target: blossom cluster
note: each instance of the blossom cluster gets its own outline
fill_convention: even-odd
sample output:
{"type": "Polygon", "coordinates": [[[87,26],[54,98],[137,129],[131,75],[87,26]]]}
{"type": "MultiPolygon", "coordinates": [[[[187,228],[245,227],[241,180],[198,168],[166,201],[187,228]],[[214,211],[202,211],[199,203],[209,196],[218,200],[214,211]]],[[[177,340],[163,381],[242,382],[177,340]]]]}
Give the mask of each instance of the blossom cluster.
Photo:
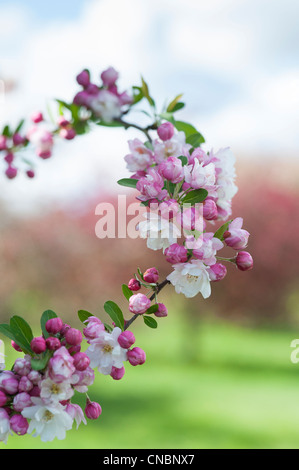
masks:
{"type": "Polygon", "coordinates": [[[150,208],[145,220],[139,223],[138,228],[141,237],[147,239],[147,246],[154,250],[162,249],[167,261],[172,264],[173,270],[167,278],[175,287],[176,293],[182,293],[191,298],[200,292],[205,299],[211,295],[210,282],[223,280],[227,272],[225,265],[219,259],[235,263],[240,270],[245,271],[252,268],[253,262],[251,255],[244,250],[248,245],[249,232],[243,229],[243,221],[241,217],[226,222],[232,214],[232,200],[238,189],[235,183],[235,157],[229,148],[206,152],[200,146],[195,147],[187,143],[185,133],[177,130],[171,122],[164,122],[157,129],[157,138],[150,142],[137,139],[129,141],[130,152],[125,158],[128,170],[134,174],[130,178],[135,181],[138,192],[137,199],[150,208]],[[237,251],[237,255],[230,258],[220,258],[218,252],[225,247],[229,247],[237,251]],[[214,228],[217,221],[225,222],[219,231],[214,228]],[[179,239],[184,241],[178,243],[179,239]]]}
{"type": "MultiPolygon", "coordinates": [[[[4,370],[0,372],[0,441],[7,442],[9,434],[14,433],[20,436],[33,433],[33,437],[38,435],[43,442],[51,441],[55,438],[64,439],[68,430],[76,423],[77,429],[81,422],[86,423],[86,419],[96,419],[102,414],[102,409],[99,403],[90,401],[87,393],[95,378],[94,368],[104,375],[109,375],[115,380],[120,380],[124,375],[124,362],[127,361],[134,366],[144,364],[146,357],[144,351],[138,347],[132,348],[135,341],[134,335],[129,331],[124,331],[116,327],[108,330],[96,316],[89,316],[85,321],[83,332],[66,324],[59,317],[54,316],[46,321],[43,335],[31,339],[29,352],[22,357],[16,359],[11,370],[4,370]],[[84,410],[77,404],[72,401],[76,392],[86,394],[86,405],[84,410]],[[85,353],[81,351],[83,337],[89,345],[85,353]]],[[[18,352],[23,352],[23,344],[12,341],[12,345],[18,352]]]]}
{"type": "Polygon", "coordinates": [[[90,72],[85,69],[76,77],[77,83],[83,88],[74,97],[70,104],[57,99],[58,109],[56,119],[51,115],[48,119],[41,110],[33,112],[27,123],[23,118],[16,128],[6,125],[0,133],[0,157],[2,154],[5,165],[5,174],[7,178],[13,179],[17,176],[20,166],[29,178],[35,178],[34,162],[27,156],[29,146],[33,149],[36,155],[43,160],[49,159],[53,154],[54,145],[57,140],[61,139],[69,141],[74,139],[78,135],[85,133],[93,123],[110,123],[114,120],[120,118],[133,102],[133,98],[127,91],[119,92],[117,84],[119,74],[112,66],[101,73],[101,80],[100,84],[93,83],[90,78],[90,72]]]}

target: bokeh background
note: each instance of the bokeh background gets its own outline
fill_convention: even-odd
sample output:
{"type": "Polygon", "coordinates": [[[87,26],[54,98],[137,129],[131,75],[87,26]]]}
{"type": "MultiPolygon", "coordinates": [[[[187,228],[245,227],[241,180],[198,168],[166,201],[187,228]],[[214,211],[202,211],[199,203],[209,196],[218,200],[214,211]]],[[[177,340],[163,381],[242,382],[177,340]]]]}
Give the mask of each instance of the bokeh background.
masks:
{"type": "MultiPolygon", "coordinates": [[[[298,152],[299,148],[299,68],[298,59],[299,31],[297,25],[299,3],[295,0],[150,0],[45,0],[0,0],[0,78],[5,84],[5,99],[1,101],[0,124],[15,122],[39,108],[45,112],[55,98],[70,100],[77,89],[74,76],[87,66],[95,77],[110,64],[120,71],[120,88],[139,85],[141,73],[150,85],[151,92],[160,106],[182,92],[187,107],[179,113],[180,118],[196,125],[206,138],[205,149],[230,146],[236,155],[239,191],[234,200],[233,216],[243,216],[245,228],[251,233],[249,248],[255,260],[254,270],[242,274],[231,265],[226,280],[214,284],[211,298],[204,301],[199,297],[189,300],[175,294],[170,286],[160,296],[169,307],[169,317],[160,320],[156,332],[137,323],[134,330],[139,346],[147,351],[147,363],[139,368],[128,367],[123,381],[115,382],[109,377],[99,376],[90,395],[104,407],[101,419],[68,433],[66,441],[43,444],[38,438],[13,436],[3,449],[40,448],[132,448],[299,448],[299,366],[290,362],[291,341],[299,336],[299,218],[298,152]]],[[[98,240],[95,234],[95,206],[102,201],[117,202],[117,194],[133,195],[117,187],[116,180],[128,175],[123,158],[128,152],[127,139],[137,136],[136,132],[101,128],[72,142],[59,144],[52,159],[36,163],[37,177],[29,181],[20,174],[13,182],[1,177],[0,210],[0,322],[6,322],[12,314],[22,315],[37,332],[41,313],[49,307],[79,327],[76,310],[85,309],[103,317],[103,303],[110,298],[125,306],[120,287],[130,279],[137,268],[158,267],[162,276],[168,274],[169,267],[159,254],[148,251],[143,240],[111,239],[98,240]]],[[[8,365],[18,355],[6,347],[8,365]]]]}

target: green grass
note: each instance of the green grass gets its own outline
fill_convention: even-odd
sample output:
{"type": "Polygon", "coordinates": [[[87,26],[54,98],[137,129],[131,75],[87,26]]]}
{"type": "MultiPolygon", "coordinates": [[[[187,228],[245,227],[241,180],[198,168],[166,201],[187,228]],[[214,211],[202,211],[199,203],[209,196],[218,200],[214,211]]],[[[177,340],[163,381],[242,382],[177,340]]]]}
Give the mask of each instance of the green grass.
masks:
{"type": "MultiPolygon", "coordinates": [[[[132,449],[136,448],[153,449],[182,448],[188,449],[251,448],[299,448],[299,366],[290,362],[290,342],[297,336],[296,332],[269,330],[258,330],[232,325],[219,320],[186,327],[182,322],[183,316],[178,314],[161,319],[157,330],[151,330],[140,324],[135,330],[137,340],[136,344],[147,351],[147,361],[144,366],[134,367],[126,364],[126,374],[123,380],[116,382],[109,377],[101,376],[97,373],[95,385],[90,390],[90,397],[101,404],[103,411],[102,416],[95,422],[89,421],[87,426],[81,425],[78,430],[69,431],[66,440],[43,444],[38,438],[11,436],[7,445],[1,444],[0,448],[9,449],[60,449],[132,449]]],[[[84,407],[84,398],[77,396],[84,407]]],[[[13,353],[8,361],[14,359],[13,353]]]]}

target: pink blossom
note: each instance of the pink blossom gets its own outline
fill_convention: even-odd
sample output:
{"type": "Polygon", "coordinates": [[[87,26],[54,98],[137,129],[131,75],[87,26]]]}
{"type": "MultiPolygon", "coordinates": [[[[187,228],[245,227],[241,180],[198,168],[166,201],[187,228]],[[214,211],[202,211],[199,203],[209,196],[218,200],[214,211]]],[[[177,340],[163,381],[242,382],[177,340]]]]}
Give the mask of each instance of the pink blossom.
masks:
{"type": "Polygon", "coordinates": [[[57,317],[47,320],[45,327],[46,331],[50,334],[54,335],[60,332],[63,326],[63,321],[58,317],[57,317]]]}
{"type": "Polygon", "coordinates": [[[17,434],[17,435],[21,436],[26,434],[28,430],[29,425],[27,419],[23,417],[23,416],[19,414],[14,414],[10,419],[10,424],[11,430],[17,434]]]}
{"type": "Polygon", "coordinates": [[[177,215],[180,210],[180,207],[176,200],[172,199],[171,199],[163,201],[159,204],[157,208],[159,213],[160,213],[162,218],[169,220],[173,219],[177,215]]]}
{"type": "Polygon", "coordinates": [[[85,88],[90,84],[90,75],[88,70],[86,69],[85,68],[82,72],[77,75],[76,79],[78,84],[79,84],[85,88]]]}
{"type": "MultiPolygon", "coordinates": [[[[199,207],[192,206],[192,207],[183,208],[183,211],[177,214],[176,219],[177,223],[180,224],[183,229],[187,231],[194,230],[201,232],[205,229],[206,224],[202,216],[202,206],[200,203],[199,207]]],[[[185,205],[188,206],[188,204],[185,205]]]]}
{"type": "Polygon", "coordinates": [[[13,403],[13,407],[15,411],[19,412],[23,411],[23,409],[32,405],[31,397],[28,393],[24,392],[22,392],[14,396],[13,403]]]}
{"type": "Polygon", "coordinates": [[[174,128],[173,124],[169,122],[165,122],[158,127],[157,132],[159,137],[162,141],[166,141],[171,139],[173,137],[174,133],[174,128]]]}
{"type": "Polygon", "coordinates": [[[85,409],[85,413],[87,418],[90,419],[96,419],[101,415],[102,411],[101,406],[96,402],[92,402],[89,400],[88,399],[85,409]]]}
{"type": "Polygon", "coordinates": [[[77,352],[73,357],[74,361],[74,365],[76,369],[77,370],[82,371],[86,370],[90,363],[90,359],[89,358],[86,354],[82,352],[77,352]]]}
{"type": "Polygon", "coordinates": [[[146,312],[151,305],[151,302],[149,298],[148,298],[143,294],[139,293],[134,295],[130,297],[129,302],[129,311],[135,314],[142,314],[146,312]]]}
{"type": "Polygon", "coordinates": [[[165,159],[172,156],[173,157],[185,156],[189,157],[189,150],[192,146],[186,143],[186,137],[184,132],[178,132],[169,140],[165,141],[155,140],[153,144],[154,148],[154,158],[157,164],[159,164],[165,159]]]}
{"type": "Polygon", "coordinates": [[[33,383],[31,381],[28,377],[29,376],[24,376],[22,377],[21,377],[18,388],[19,392],[29,392],[31,391],[33,387],[33,383]]]}
{"type": "Polygon", "coordinates": [[[146,201],[155,198],[161,200],[165,198],[167,194],[167,190],[163,190],[164,180],[155,169],[150,169],[146,177],[141,178],[137,183],[136,187],[138,191],[142,194],[137,198],[142,201],[146,201]]]}
{"type": "Polygon", "coordinates": [[[113,366],[112,365],[112,369],[110,375],[114,380],[121,380],[123,377],[125,373],[125,369],[124,366],[120,368],[117,368],[113,366]]]}
{"type": "Polygon", "coordinates": [[[215,264],[209,267],[208,272],[210,279],[210,281],[219,281],[223,279],[226,275],[227,274],[227,270],[225,266],[223,264],[219,263],[215,263],[215,264]]]}
{"type": "Polygon", "coordinates": [[[217,251],[223,248],[223,244],[220,239],[216,238],[212,232],[204,233],[200,239],[195,242],[193,250],[193,255],[198,259],[202,261],[207,265],[210,266],[215,264],[217,260],[216,259],[216,255],[217,251]]]}
{"type": "Polygon", "coordinates": [[[165,160],[159,165],[158,170],[161,175],[166,179],[170,181],[175,184],[181,182],[184,178],[184,169],[182,165],[182,161],[178,158],[174,157],[170,157],[166,160],[165,160]]]}
{"type": "Polygon", "coordinates": [[[138,172],[143,171],[150,167],[153,161],[153,155],[152,151],[145,146],[139,139],[135,138],[134,140],[128,140],[129,148],[131,153],[125,156],[125,160],[127,164],[128,171],[138,172]]]}
{"type": "Polygon", "coordinates": [[[14,364],[13,369],[15,373],[21,376],[28,375],[31,370],[31,361],[30,356],[27,355],[23,358],[17,358],[14,364]]]}
{"type": "Polygon", "coordinates": [[[121,347],[121,348],[128,349],[135,343],[135,337],[132,332],[128,331],[125,331],[121,333],[118,338],[118,342],[121,347]]]}
{"type": "Polygon", "coordinates": [[[6,171],[5,172],[6,175],[8,179],[14,179],[17,175],[18,170],[14,167],[10,165],[9,165],[6,171]]]}
{"type": "Polygon", "coordinates": [[[94,371],[89,365],[84,371],[80,371],[76,370],[71,379],[71,381],[75,390],[81,393],[85,393],[88,391],[88,387],[93,384],[95,376],[94,371]]]}
{"type": "Polygon", "coordinates": [[[140,290],[141,286],[140,282],[136,279],[133,278],[129,281],[128,286],[131,291],[136,291],[140,290]]]}
{"type": "Polygon", "coordinates": [[[107,68],[109,69],[104,70],[101,74],[101,78],[103,82],[104,86],[108,86],[114,85],[117,80],[119,76],[118,72],[112,67],[107,68]]]}
{"type": "Polygon", "coordinates": [[[239,270],[244,271],[245,271],[249,270],[253,268],[253,259],[251,255],[247,252],[243,251],[240,251],[237,256],[236,259],[236,264],[239,270]]]}
{"type": "Polygon", "coordinates": [[[82,421],[86,426],[87,423],[82,409],[79,405],[71,403],[68,403],[65,410],[71,417],[76,423],[76,428],[78,429],[79,426],[82,421]]]}
{"type": "Polygon", "coordinates": [[[49,360],[48,365],[48,370],[49,376],[52,380],[58,384],[66,380],[69,380],[74,372],[75,372],[74,361],[73,357],[72,357],[64,346],[63,346],[56,351],[55,350],[53,357],[49,360]]]}
{"type": "Polygon", "coordinates": [[[50,337],[46,339],[46,346],[48,350],[54,351],[60,348],[61,347],[61,343],[59,339],[55,337],[50,337]]]}
{"type": "Polygon", "coordinates": [[[190,184],[193,189],[197,189],[205,187],[214,186],[215,184],[215,167],[213,163],[209,163],[208,165],[204,165],[200,163],[196,158],[194,164],[190,165],[184,167],[185,177],[185,181],[190,184]]]}
{"type": "Polygon", "coordinates": [[[148,283],[157,283],[159,279],[159,273],[157,269],[155,268],[149,268],[144,272],[143,277],[144,281],[148,283]]]}
{"type": "Polygon", "coordinates": [[[165,253],[166,259],[169,263],[173,264],[182,263],[186,262],[188,258],[187,252],[187,248],[185,246],[175,243],[166,248],[165,253]]]}
{"type": "Polygon", "coordinates": [[[90,316],[85,322],[88,326],[83,329],[83,333],[87,340],[89,341],[97,337],[101,332],[105,331],[105,327],[103,323],[96,317],[94,316],[90,316]]]}
{"type": "Polygon", "coordinates": [[[70,328],[66,333],[65,338],[68,344],[74,346],[75,346],[79,345],[82,341],[82,334],[80,330],[74,328],[70,328]]]}
{"type": "Polygon", "coordinates": [[[203,203],[203,217],[207,220],[216,220],[218,216],[218,211],[217,206],[214,200],[207,198],[203,203]]]}
{"type": "Polygon", "coordinates": [[[250,235],[248,231],[242,229],[243,221],[242,217],[238,217],[229,224],[228,229],[229,230],[224,233],[224,239],[226,244],[232,248],[236,250],[240,250],[246,247],[248,242],[249,235],[250,235]]]}
{"type": "Polygon", "coordinates": [[[128,351],[128,361],[129,361],[131,365],[135,366],[144,364],[146,359],[146,355],[144,351],[140,348],[138,347],[133,348],[133,349],[128,351]]]}
{"type": "Polygon", "coordinates": [[[43,353],[46,349],[46,344],[45,340],[41,335],[40,337],[36,337],[32,339],[30,344],[31,348],[34,353],[39,354],[43,353]]]}
{"type": "Polygon", "coordinates": [[[168,311],[166,307],[163,303],[158,303],[158,310],[154,313],[156,317],[166,317],[168,315],[168,311]]]}

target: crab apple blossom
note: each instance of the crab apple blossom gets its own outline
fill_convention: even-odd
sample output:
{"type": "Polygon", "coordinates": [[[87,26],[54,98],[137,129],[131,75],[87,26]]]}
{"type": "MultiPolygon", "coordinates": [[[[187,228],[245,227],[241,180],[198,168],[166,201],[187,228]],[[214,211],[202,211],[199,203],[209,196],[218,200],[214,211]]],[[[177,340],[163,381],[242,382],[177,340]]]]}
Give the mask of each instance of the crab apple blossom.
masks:
{"type": "Polygon", "coordinates": [[[242,217],[238,217],[231,222],[228,226],[228,230],[223,235],[226,245],[236,250],[241,250],[247,246],[248,242],[249,235],[250,235],[248,231],[242,229],[243,221],[242,217]]]}
{"type": "Polygon", "coordinates": [[[146,220],[139,222],[138,226],[138,230],[141,238],[147,239],[147,247],[153,250],[158,250],[163,249],[163,251],[171,245],[177,242],[177,240],[181,235],[181,231],[179,227],[173,223],[161,217],[153,211],[146,215],[146,220]]]}
{"type": "Polygon", "coordinates": [[[30,357],[29,355],[25,355],[24,358],[17,358],[14,364],[13,369],[14,373],[19,375],[21,376],[28,375],[31,370],[31,362],[30,357]]]}
{"type": "Polygon", "coordinates": [[[135,366],[144,364],[146,360],[146,355],[144,351],[141,348],[137,347],[132,348],[134,349],[128,350],[128,361],[129,361],[131,365],[135,366]]]}
{"type": "MultiPolygon", "coordinates": [[[[210,266],[215,264],[217,260],[216,257],[217,251],[221,250],[224,245],[221,240],[215,237],[213,232],[207,232],[209,233],[204,233],[202,237],[197,240],[192,242],[193,248],[193,256],[198,259],[203,261],[206,265],[210,266]]],[[[187,248],[189,245],[187,242],[187,248]]]]}
{"type": "Polygon", "coordinates": [[[216,220],[218,216],[218,212],[217,205],[213,199],[209,198],[207,198],[203,203],[203,217],[207,220],[216,220]]]}
{"type": "Polygon", "coordinates": [[[140,290],[141,286],[140,282],[136,279],[135,280],[134,278],[129,281],[128,286],[131,291],[136,291],[140,290]]]}
{"type": "Polygon", "coordinates": [[[98,419],[102,412],[102,409],[100,405],[96,402],[91,402],[89,399],[86,404],[85,411],[86,417],[93,420],[98,419]]]}
{"type": "Polygon", "coordinates": [[[135,188],[142,194],[137,198],[142,201],[147,201],[151,199],[156,198],[159,200],[163,200],[167,194],[167,190],[163,190],[164,184],[164,180],[160,174],[154,169],[150,169],[145,177],[140,178],[137,183],[135,188]]]}
{"type": "Polygon", "coordinates": [[[192,260],[186,263],[181,263],[173,265],[174,270],[167,278],[175,288],[176,293],[183,293],[187,298],[191,298],[195,296],[200,292],[205,299],[211,295],[211,291],[210,280],[207,267],[202,261],[198,260],[192,260]]]}
{"type": "Polygon", "coordinates": [[[41,336],[39,337],[37,337],[33,338],[30,344],[31,348],[34,353],[39,354],[43,353],[46,349],[46,343],[45,339],[41,336]]]}
{"type": "Polygon", "coordinates": [[[13,432],[20,436],[24,435],[28,432],[29,424],[26,418],[25,418],[20,414],[14,414],[10,419],[10,427],[13,432]]]}
{"type": "Polygon", "coordinates": [[[49,361],[48,365],[48,369],[49,377],[55,382],[59,384],[71,378],[72,375],[75,370],[73,357],[69,353],[67,349],[63,346],[55,351],[52,357],[49,361]]]}
{"type": "Polygon", "coordinates": [[[57,383],[50,379],[52,378],[46,378],[40,382],[40,396],[42,399],[51,401],[52,403],[57,402],[57,403],[66,400],[70,399],[73,395],[74,391],[70,384],[67,380],[63,382],[57,383]]]}
{"type": "Polygon", "coordinates": [[[90,84],[90,74],[88,70],[86,69],[85,69],[77,75],[76,79],[77,83],[85,88],[90,84]]]}
{"type": "Polygon", "coordinates": [[[103,323],[96,317],[95,316],[91,316],[86,320],[87,326],[83,329],[83,333],[88,342],[91,340],[96,338],[101,332],[105,331],[105,327],[103,323]]]}
{"type": "Polygon", "coordinates": [[[159,318],[160,317],[164,317],[168,316],[168,311],[166,307],[163,303],[158,303],[158,309],[154,314],[155,316],[159,318]]]}
{"type": "Polygon", "coordinates": [[[67,403],[65,411],[67,412],[76,423],[76,427],[78,430],[78,428],[82,421],[86,426],[87,423],[82,409],[79,405],[71,403],[67,403]]]}
{"type": "Polygon", "coordinates": [[[16,168],[12,166],[10,164],[5,172],[6,175],[8,179],[14,179],[17,175],[18,171],[17,168],[16,168]]]}
{"type": "Polygon", "coordinates": [[[20,379],[18,387],[18,391],[21,392],[29,392],[31,391],[33,387],[33,383],[31,381],[28,377],[29,376],[22,376],[20,379]]]}
{"type": "Polygon", "coordinates": [[[253,268],[253,259],[251,255],[247,252],[243,251],[241,251],[237,254],[235,262],[239,270],[244,271],[245,271],[249,270],[253,268]]]}
{"type": "Polygon", "coordinates": [[[151,305],[151,301],[150,300],[146,295],[139,293],[140,294],[135,294],[129,298],[129,310],[134,314],[142,314],[146,312],[151,305]]]}
{"type": "Polygon", "coordinates": [[[135,342],[135,337],[132,332],[128,331],[125,331],[121,333],[118,338],[118,342],[121,347],[125,349],[129,349],[135,342]]]}
{"type": "Polygon", "coordinates": [[[174,135],[174,131],[175,129],[172,123],[168,122],[165,122],[158,127],[157,132],[159,137],[162,141],[166,141],[171,139],[174,135]]]}
{"type": "Polygon", "coordinates": [[[75,346],[79,345],[82,341],[82,334],[80,330],[73,328],[71,328],[66,332],[65,337],[66,340],[69,345],[75,346]]]}
{"type": "Polygon", "coordinates": [[[45,328],[48,333],[54,335],[58,333],[62,330],[63,325],[63,321],[58,317],[54,318],[52,318],[46,321],[45,328]]]}
{"type": "Polygon", "coordinates": [[[32,122],[37,123],[35,124],[42,122],[44,119],[42,112],[38,111],[37,111],[33,113],[32,112],[31,118],[32,122]]]}
{"type": "Polygon", "coordinates": [[[0,408],[0,442],[3,441],[6,445],[8,437],[10,433],[10,421],[8,413],[3,409],[5,408],[0,408]]]}
{"type": "Polygon", "coordinates": [[[190,165],[184,167],[185,181],[194,189],[204,188],[208,187],[212,187],[215,185],[216,177],[216,173],[214,164],[210,163],[206,165],[201,164],[196,158],[194,164],[190,165]]]}
{"type": "Polygon", "coordinates": [[[93,370],[89,365],[84,371],[80,371],[76,370],[72,376],[71,378],[71,382],[75,390],[81,393],[85,393],[88,391],[88,387],[93,384],[95,376],[95,374],[93,370]]]}
{"type": "Polygon", "coordinates": [[[183,263],[187,261],[188,259],[188,252],[186,247],[185,246],[175,243],[166,248],[165,253],[164,252],[167,261],[172,264],[183,263]]]}
{"type": "Polygon", "coordinates": [[[180,182],[183,181],[184,177],[184,169],[182,165],[182,161],[179,159],[175,157],[170,157],[166,160],[165,160],[159,165],[158,170],[161,176],[167,180],[170,181],[175,184],[180,182]]]}
{"type": "Polygon", "coordinates": [[[227,273],[227,269],[223,264],[219,263],[215,263],[214,265],[209,266],[208,270],[209,276],[211,281],[219,281],[223,279],[226,275],[227,273]]]}
{"type": "Polygon", "coordinates": [[[184,132],[176,132],[169,140],[165,141],[161,141],[157,139],[153,142],[154,154],[155,163],[159,164],[169,157],[188,156],[191,145],[186,144],[186,137],[184,132]]]}
{"type": "Polygon", "coordinates": [[[76,369],[77,370],[82,371],[86,370],[90,363],[90,359],[89,358],[86,354],[82,352],[77,352],[79,353],[74,354],[73,358],[74,360],[74,365],[76,369]]]}
{"type": "Polygon", "coordinates": [[[61,343],[59,339],[55,337],[51,337],[47,338],[45,342],[46,342],[46,346],[48,350],[54,351],[60,348],[61,347],[61,343]]]}
{"type": "Polygon", "coordinates": [[[143,274],[143,278],[145,282],[152,283],[157,283],[159,279],[159,273],[157,269],[155,268],[148,268],[143,274]]]}
{"type": "Polygon", "coordinates": [[[113,366],[111,371],[110,376],[115,380],[121,380],[123,377],[125,373],[125,369],[124,367],[120,368],[117,368],[113,366]]]}
{"type": "Polygon", "coordinates": [[[27,433],[29,434],[35,431],[34,436],[38,435],[43,442],[51,442],[55,438],[62,441],[66,436],[66,431],[72,429],[73,419],[65,410],[66,407],[58,403],[49,403],[42,399],[37,397],[32,397],[32,406],[24,408],[21,414],[30,421],[27,433]]]}
{"type": "Polygon", "coordinates": [[[129,148],[130,150],[130,154],[126,155],[124,158],[127,164],[127,169],[132,172],[139,172],[145,170],[149,168],[153,161],[153,155],[152,151],[145,146],[138,138],[128,141],[129,148]]]}

